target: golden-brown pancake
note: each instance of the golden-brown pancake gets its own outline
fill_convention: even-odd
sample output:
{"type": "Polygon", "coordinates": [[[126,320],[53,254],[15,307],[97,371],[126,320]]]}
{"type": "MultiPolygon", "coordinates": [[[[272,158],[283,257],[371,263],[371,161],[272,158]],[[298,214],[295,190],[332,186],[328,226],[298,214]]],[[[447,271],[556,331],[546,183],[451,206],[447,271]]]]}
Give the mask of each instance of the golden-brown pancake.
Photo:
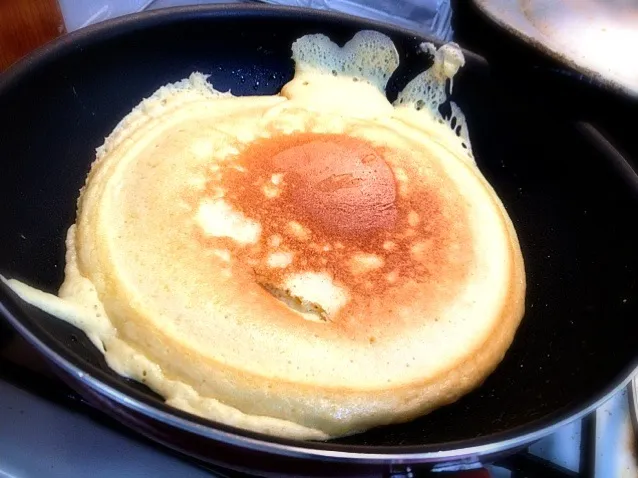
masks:
{"type": "Polygon", "coordinates": [[[292,45],[297,74],[276,96],[237,97],[215,91],[201,73],[162,88],[126,116],[101,147],[79,198],[77,220],[68,232],[66,276],[57,299],[11,280],[11,285],[23,298],[84,329],[116,371],[143,382],[166,398],[168,404],[225,423],[284,437],[322,439],[355,433],[379,425],[406,421],[453,401],[480,384],[504,357],[523,313],[525,285],[523,263],[516,235],[503,206],[474,163],[462,112],[452,104],[453,120],[441,117],[437,107],[446,100],[446,84],[463,64],[462,52],[452,43],[434,51],[434,65],[412,81],[391,105],[383,90],[399,59],[391,40],[376,32],[361,32],[341,49],[321,34],[303,37],[292,45]]]}

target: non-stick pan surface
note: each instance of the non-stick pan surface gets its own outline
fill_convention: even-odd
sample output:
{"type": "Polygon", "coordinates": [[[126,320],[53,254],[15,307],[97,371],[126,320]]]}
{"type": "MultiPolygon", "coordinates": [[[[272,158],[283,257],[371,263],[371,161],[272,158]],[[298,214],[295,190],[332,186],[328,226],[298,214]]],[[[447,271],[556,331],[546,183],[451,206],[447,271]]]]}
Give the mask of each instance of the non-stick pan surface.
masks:
{"type": "MultiPolygon", "coordinates": [[[[454,404],[407,424],[387,427],[323,444],[275,439],[202,420],[168,407],[145,387],[114,374],[81,332],[19,301],[2,287],[0,308],[19,331],[76,380],[152,418],[218,440],[278,453],[375,461],[393,457],[428,460],[515,446],[540,436],[547,428],[586,410],[621,385],[635,365],[638,352],[638,310],[636,276],[638,265],[636,174],[586,125],[575,126],[567,117],[548,116],[518,96],[516,85],[492,74],[485,60],[468,52],[467,63],[454,87],[454,97],[465,112],[478,165],[501,197],[516,226],[526,262],[528,288],[526,316],[504,361],[479,389],[454,404]]],[[[373,28],[389,34],[396,41],[403,63],[390,82],[390,97],[416,73],[430,64],[426,55],[417,52],[422,38],[404,31],[340,15],[286,8],[241,6],[174,9],[120,19],[83,30],[50,44],[0,78],[0,272],[54,292],[63,278],[63,237],[74,219],[76,198],[97,148],[116,123],[142,99],[163,84],[183,78],[195,70],[207,73],[214,87],[240,95],[276,93],[294,72],[289,49],[293,40],[306,33],[323,33],[342,43],[360,29],[373,28]]]]}

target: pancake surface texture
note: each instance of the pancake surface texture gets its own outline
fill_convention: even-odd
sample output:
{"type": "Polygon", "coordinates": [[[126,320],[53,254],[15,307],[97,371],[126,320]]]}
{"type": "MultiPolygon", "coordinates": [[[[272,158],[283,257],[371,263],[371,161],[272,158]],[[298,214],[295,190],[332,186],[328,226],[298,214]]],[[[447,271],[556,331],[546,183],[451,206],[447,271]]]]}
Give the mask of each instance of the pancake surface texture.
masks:
{"type": "Polygon", "coordinates": [[[124,118],[100,148],[78,202],[77,221],[68,231],[65,280],[56,298],[13,280],[8,283],[26,300],[84,330],[116,372],[143,382],[176,407],[233,426],[284,437],[321,440],[355,433],[380,425],[407,421],[453,401],[478,386],[503,358],[523,314],[525,289],[523,262],[515,231],[498,197],[475,166],[462,112],[452,103],[452,118],[442,118],[438,107],[447,100],[446,86],[465,60],[455,44],[422,47],[435,57],[433,66],[409,83],[393,105],[385,97],[386,82],[398,65],[398,54],[387,36],[364,30],[341,48],[322,35],[305,36],[292,45],[296,76],[275,96],[238,97],[216,91],[201,73],[159,89],[124,118]]]}

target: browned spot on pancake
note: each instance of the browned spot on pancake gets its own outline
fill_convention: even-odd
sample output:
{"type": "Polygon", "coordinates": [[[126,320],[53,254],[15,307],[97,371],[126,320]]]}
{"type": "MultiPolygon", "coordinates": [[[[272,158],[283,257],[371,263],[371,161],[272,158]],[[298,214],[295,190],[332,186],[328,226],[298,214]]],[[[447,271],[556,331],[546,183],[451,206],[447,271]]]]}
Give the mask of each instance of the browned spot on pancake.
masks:
{"type": "Polygon", "coordinates": [[[428,175],[411,169],[416,164],[424,164],[422,157],[405,157],[405,152],[376,146],[364,140],[344,135],[294,133],[255,140],[242,148],[234,160],[223,163],[221,181],[211,178],[200,198],[213,194],[221,183],[227,192],[224,198],[233,208],[262,225],[260,241],[256,246],[243,247],[226,238],[209,239],[196,231],[197,239],[205,246],[231,250],[236,268],[241,264],[261,283],[282,284],[289,274],[308,272],[327,272],[335,283],[348,290],[350,301],[330,322],[332,327],[352,337],[361,337],[363,328],[378,337],[375,331],[393,329],[397,308],[416,300],[425,304],[421,320],[434,319],[437,305],[454,296],[467,273],[473,252],[471,238],[467,229],[466,206],[456,187],[434,160],[428,168],[428,175]],[[410,183],[409,194],[403,197],[398,195],[392,167],[399,163],[410,183]],[[294,259],[285,267],[268,267],[268,257],[279,251],[290,253],[294,259]],[[267,200],[263,193],[264,185],[273,183],[273,174],[277,178],[279,194],[267,200]],[[337,197],[322,197],[333,194],[337,197]]]}
{"type": "MultiPolygon", "coordinates": [[[[380,153],[363,141],[344,135],[310,135],[303,141],[285,145],[283,149],[270,153],[267,166],[283,173],[287,201],[293,203],[298,217],[314,224],[328,233],[349,236],[365,236],[378,230],[392,228],[396,221],[396,191],[392,172],[380,153]]],[[[245,154],[253,154],[254,149],[250,148],[245,154]]],[[[263,144],[255,147],[263,149],[263,144]]]]}

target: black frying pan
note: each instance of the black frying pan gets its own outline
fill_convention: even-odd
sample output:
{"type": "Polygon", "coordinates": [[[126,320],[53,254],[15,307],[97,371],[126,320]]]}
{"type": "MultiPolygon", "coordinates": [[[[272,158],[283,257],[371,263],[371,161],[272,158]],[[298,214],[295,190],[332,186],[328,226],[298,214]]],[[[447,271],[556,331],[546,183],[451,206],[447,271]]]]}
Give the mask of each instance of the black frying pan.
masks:
{"type": "MultiPolygon", "coordinates": [[[[50,360],[63,378],[95,404],[142,433],[192,455],[227,466],[277,475],[367,474],[391,463],[426,463],[482,460],[529,443],[568,421],[587,412],[625,384],[638,359],[638,309],[636,275],[638,269],[637,178],[633,170],[591,126],[538,110],[503,76],[494,74],[484,59],[466,51],[467,63],[455,84],[454,98],[465,111],[478,164],[503,200],[517,228],[526,263],[528,284],[527,313],[505,360],[480,388],[454,404],[407,424],[381,428],[366,433],[325,443],[280,440],[207,421],[168,407],[146,387],[114,374],[81,332],[17,300],[3,285],[0,291],[0,313],[50,360]]],[[[268,6],[181,8],[126,17],[81,30],[44,47],[0,77],[0,272],[53,292],[62,281],[64,233],[75,216],[75,201],[97,147],[130,108],[163,84],[185,77],[195,69],[209,74],[216,88],[239,94],[275,94],[294,72],[289,47],[298,36],[319,31],[343,43],[360,29],[377,29],[393,37],[403,62],[389,84],[390,98],[417,72],[429,65],[429,59],[416,48],[423,38],[406,31],[338,14],[268,6]]]]}

